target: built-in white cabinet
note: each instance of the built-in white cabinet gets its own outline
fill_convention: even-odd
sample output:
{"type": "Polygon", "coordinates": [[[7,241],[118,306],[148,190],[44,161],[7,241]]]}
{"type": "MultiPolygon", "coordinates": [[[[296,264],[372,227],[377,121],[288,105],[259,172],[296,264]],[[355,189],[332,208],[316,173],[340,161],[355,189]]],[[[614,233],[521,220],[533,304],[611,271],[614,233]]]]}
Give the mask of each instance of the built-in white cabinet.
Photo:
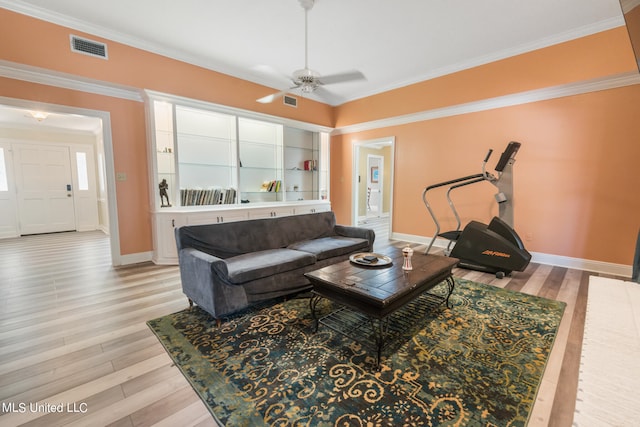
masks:
{"type": "Polygon", "coordinates": [[[150,144],[151,162],[154,168],[151,185],[155,191],[152,195],[152,206],[162,209],[172,207],[234,205],[257,203],[278,203],[329,199],[329,138],[328,129],[309,124],[248,112],[242,112],[191,100],[177,99],[152,93],[149,97],[149,121],[152,127],[150,144]]]}
{"type": "Polygon", "coordinates": [[[252,209],[248,211],[249,219],[268,218],[272,218],[286,216],[294,215],[296,214],[294,206],[288,205],[290,206],[277,206],[262,208],[252,209]]]}
{"type": "Polygon", "coordinates": [[[290,215],[295,215],[329,211],[331,207],[329,201],[315,201],[317,202],[285,203],[275,206],[256,206],[252,207],[238,206],[232,206],[220,208],[195,208],[191,207],[185,208],[168,208],[154,212],[152,216],[153,222],[154,247],[153,260],[155,264],[166,264],[173,265],[178,264],[178,257],[175,236],[175,228],[185,225],[193,225],[240,221],[250,219],[271,218],[290,215]]]}
{"type": "Polygon", "coordinates": [[[178,262],[174,233],[175,226],[215,223],[303,214],[330,210],[329,195],[329,129],[315,125],[153,92],[147,92],[149,132],[149,159],[152,169],[150,177],[154,248],[153,261],[163,264],[174,264],[178,262]]]}

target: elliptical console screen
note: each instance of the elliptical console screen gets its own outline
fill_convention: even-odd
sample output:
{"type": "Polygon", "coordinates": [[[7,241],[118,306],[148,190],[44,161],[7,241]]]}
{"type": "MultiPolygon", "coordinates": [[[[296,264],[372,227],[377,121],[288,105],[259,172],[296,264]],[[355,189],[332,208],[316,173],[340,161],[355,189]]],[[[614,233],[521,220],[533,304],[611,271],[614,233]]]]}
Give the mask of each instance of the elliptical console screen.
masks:
{"type": "Polygon", "coordinates": [[[514,158],[520,147],[522,143],[511,141],[508,145],[505,150],[502,154],[495,168],[496,172],[502,172],[510,160],[514,158]]]}

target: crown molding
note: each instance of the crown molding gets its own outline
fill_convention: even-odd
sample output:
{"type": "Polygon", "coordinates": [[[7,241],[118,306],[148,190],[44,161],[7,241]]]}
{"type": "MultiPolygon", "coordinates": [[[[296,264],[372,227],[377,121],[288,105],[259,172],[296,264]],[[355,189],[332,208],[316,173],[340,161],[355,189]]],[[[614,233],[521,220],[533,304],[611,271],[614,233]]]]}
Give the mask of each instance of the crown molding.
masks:
{"type": "MultiPolygon", "coordinates": [[[[569,41],[626,25],[623,17],[619,16],[561,33],[511,48],[472,58],[468,60],[437,69],[421,76],[392,85],[378,87],[375,92],[361,93],[344,102],[356,100],[425,81],[490,63],[569,41]]],[[[630,0],[636,2],[640,3],[640,0],[630,0]]]]}
{"type": "Polygon", "coordinates": [[[182,50],[168,48],[160,44],[152,43],[146,40],[129,35],[77,19],[17,0],[0,0],[0,7],[28,16],[95,36],[111,41],[184,62],[228,75],[234,76],[260,84],[266,84],[253,76],[241,76],[239,70],[217,61],[206,60],[198,56],[185,54],[182,50]]]}
{"type": "Polygon", "coordinates": [[[620,0],[622,10],[624,14],[628,13],[630,11],[635,8],[635,7],[640,6],[640,0],[620,0]]]}
{"type": "Polygon", "coordinates": [[[140,102],[143,102],[143,97],[140,91],[137,89],[125,86],[86,78],[79,76],[26,65],[3,60],[0,60],[0,77],[4,77],[17,80],[91,93],[140,102]]]}
{"type": "Polygon", "coordinates": [[[268,114],[215,103],[207,101],[183,97],[178,95],[168,94],[147,89],[144,92],[146,98],[150,100],[164,101],[198,109],[211,110],[225,114],[238,115],[247,118],[266,121],[313,132],[322,132],[329,133],[334,129],[326,126],[268,114]]]}
{"type": "Polygon", "coordinates": [[[629,72],[611,76],[529,91],[461,104],[404,115],[339,127],[333,130],[332,135],[346,134],[418,122],[471,113],[519,105],[604,90],[613,89],[626,86],[640,84],[640,75],[636,72],[629,72]]]}
{"type": "MultiPolygon", "coordinates": [[[[273,82],[249,72],[238,69],[222,62],[209,60],[195,55],[188,55],[184,51],[173,49],[119,32],[85,22],[77,19],[17,0],[0,0],[0,7],[38,19],[80,31],[112,41],[167,57],[269,87],[273,86],[273,82]]],[[[328,100],[321,100],[312,96],[298,95],[326,103],[335,107],[341,104],[424,81],[525,53],[625,25],[623,17],[619,16],[601,21],[529,43],[486,55],[475,57],[459,63],[437,69],[423,75],[391,85],[378,87],[375,91],[362,92],[346,99],[341,97],[334,97],[328,100]]],[[[640,0],[627,0],[632,3],[640,0]]]]}

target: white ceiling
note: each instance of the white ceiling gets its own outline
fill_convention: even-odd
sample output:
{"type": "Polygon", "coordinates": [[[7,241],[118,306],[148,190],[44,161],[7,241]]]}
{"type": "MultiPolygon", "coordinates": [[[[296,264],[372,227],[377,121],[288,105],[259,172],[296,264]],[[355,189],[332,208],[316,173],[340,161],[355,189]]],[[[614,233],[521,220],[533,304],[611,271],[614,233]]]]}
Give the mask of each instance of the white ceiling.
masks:
{"type": "MultiPolygon", "coordinates": [[[[618,0],[317,0],[308,15],[309,35],[309,67],[324,75],[359,69],[367,80],[326,86],[322,100],[315,95],[309,97],[334,105],[586,35],[619,26],[624,24],[618,0]]],[[[0,6],[92,34],[185,61],[281,90],[290,86],[287,76],[304,66],[304,11],[297,0],[0,0],[0,6]]],[[[264,96],[273,91],[266,89],[264,96]]]]}
{"type": "Polygon", "coordinates": [[[0,126],[10,127],[16,129],[22,129],[39,130],[49,132],[56,132],[69,131],[96,134],[102,129],[102,120],[99,118],[74,114],[60,113],[56,113],[45,111],[41,108],[33,109],[0,105],[0,126]],[[38,119],[35,116],[36,113],[45,113],[46,117],[38,119]]]}

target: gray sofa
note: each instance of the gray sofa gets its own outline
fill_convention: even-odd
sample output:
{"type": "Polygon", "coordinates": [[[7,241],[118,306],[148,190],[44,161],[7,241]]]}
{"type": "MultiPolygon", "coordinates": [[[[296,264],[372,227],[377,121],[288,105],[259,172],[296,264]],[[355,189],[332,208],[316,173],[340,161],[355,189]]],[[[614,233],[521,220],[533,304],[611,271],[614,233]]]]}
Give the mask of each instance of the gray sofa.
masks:
{"type": "Polygon", "coordinates": [[[190,304],[195,303],[217,319],[238,311],[258,302],[307,290],[311,287],[304,273],[347,259],[354,253],[372,251],[375,235],[373,231],[365,228],[337,225],[333,211],[310,214],[214,224],[183,226],[175,230],[183,292],[189,299],[190,304]]]}

